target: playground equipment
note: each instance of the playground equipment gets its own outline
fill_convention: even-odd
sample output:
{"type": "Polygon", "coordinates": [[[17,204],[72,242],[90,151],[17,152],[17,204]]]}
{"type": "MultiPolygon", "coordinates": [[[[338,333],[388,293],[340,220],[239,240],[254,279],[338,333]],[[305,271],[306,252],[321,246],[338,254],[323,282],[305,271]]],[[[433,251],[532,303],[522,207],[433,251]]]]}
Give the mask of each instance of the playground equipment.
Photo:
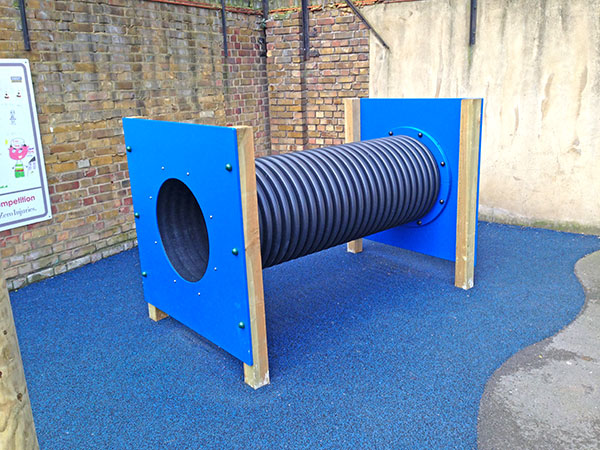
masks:
{"type": "Polygon", "coordinates": [[[30,399],[26,381],[9,295],[4,275],[2,262],[0,260],[0,328],[1,332],[0,343],[0,416],[0,449],[38,450],[39,448],[31,407],[30,399]]]}
{"type": "Polygon", "coordinates": [[[145,293],[151,319],[156,321],[170,315],[244,362],[245,381],[255,389],[269,383],[262,269],[346,242],[350,252],[359,253],[363,237],[455,262],[455,285],[464,289],[472,288],[475,257],[481,114],[482,99],[346,99],[346,145],[264,157],[255,160],[252,128],[246,127],[231,128],[127,118],[123,120],[145,293]]]}

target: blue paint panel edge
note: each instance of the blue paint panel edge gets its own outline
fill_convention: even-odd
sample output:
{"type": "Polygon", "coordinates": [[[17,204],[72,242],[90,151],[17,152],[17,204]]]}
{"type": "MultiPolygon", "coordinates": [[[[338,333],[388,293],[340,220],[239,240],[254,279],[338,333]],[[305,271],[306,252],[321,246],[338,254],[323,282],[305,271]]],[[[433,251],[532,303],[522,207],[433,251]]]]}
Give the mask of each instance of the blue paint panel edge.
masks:
{"type": "Polygon", "coordinates": [[[141,268],[147,275],[143,280],[145,300],[249,365],[253,364],[251,340],[251,327],[239,328],[239,322],[250,323],[238,155],[236,130],[231,128],[192,124],[125,118],[123,124],[126,145],[133,150],[127,153],[134,209],[140,216],[136,221],[141,268]],[[156,215],[156,203],[161,185],[171,177],[180,180],[193,192],[204,214],[209,236],[209,259],[207,271],[198,282],[190,282],[180,277],[167,258],[160,236],[156,215]],[[232,254],[232,247],[240,249],[237,256],[232,254]],[[225,169],[226,163],[232,164],[232,172],[225,169]]]}
{"type": "MultiPolygon", "coordinates": [[[[446,158],[452,182],[445,208],[434,220],[419,227],[409,224],[371,235],[367,239],[452,261],[456,260],[457,193],[458,168],[459,158],[461,98],[453,99],[439,99],[361,99],[360,104],[361,130],[361,139],[365,140],[388,136],[390,131],[403,127],[421,130],[438,144],[446,158]]],[[[478,168],[477,199],[479,199],[479,166],[478,168]]],[[[481,152],[481,130],[480,132],[479,152],[481,152]]],[[[477,237],[477,224],[475,232],[477,237]]]]}

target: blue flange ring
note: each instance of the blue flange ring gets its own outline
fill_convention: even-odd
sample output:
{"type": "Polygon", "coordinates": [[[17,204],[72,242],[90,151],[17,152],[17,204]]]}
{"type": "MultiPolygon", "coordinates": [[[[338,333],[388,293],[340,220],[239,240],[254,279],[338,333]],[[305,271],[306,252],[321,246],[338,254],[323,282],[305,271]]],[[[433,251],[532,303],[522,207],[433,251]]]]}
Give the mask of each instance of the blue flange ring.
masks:
{"type": "Polygon", "coordinates": [[[427,224],[433,222],[443,211],[447,205],[452,183],[452,174],[450,166],[441,146],[436,142],[434,138],[425,131],[414,127],[403,126],[395,128],[391,130],[394,136],[404,135],[411,137],[420,142],[428,148],[436,160],[440,176],[440,187],[437,199],[431,210],[423,217],[417,221],[410,222],[404,225],[410,227],[422,227],[427,224]]]}

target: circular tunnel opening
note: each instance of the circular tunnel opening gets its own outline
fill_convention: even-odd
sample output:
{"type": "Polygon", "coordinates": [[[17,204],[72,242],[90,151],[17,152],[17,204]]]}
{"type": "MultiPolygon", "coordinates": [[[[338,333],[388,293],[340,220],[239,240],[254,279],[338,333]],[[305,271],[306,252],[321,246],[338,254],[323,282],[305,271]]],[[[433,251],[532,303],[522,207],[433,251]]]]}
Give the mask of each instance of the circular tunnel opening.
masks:
{"type": "Polygon", "coordinates": [[[181,277],[190,282],[195,282],[201,279],[205,273],[207,268],[209,255],[209,241],[205,218],[196,198],[190,189],[182,181],[175,179],[168,179],[162,185],[158,194],[156,214],[160,236],[168,259],[175,270],[181,277]]]}

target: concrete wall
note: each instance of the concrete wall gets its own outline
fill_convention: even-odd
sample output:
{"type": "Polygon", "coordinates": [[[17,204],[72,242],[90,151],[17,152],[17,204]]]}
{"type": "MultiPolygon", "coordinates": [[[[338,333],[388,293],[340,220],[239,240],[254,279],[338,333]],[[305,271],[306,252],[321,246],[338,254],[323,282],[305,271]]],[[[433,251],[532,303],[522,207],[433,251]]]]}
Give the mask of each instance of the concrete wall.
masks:
{"type": "Polygon", "coordinates": [[[364,13],[392,49],[388,52],[371,35],[370,54],[370,97],[435,97],[480,96],[485,98],[482,159],[481,164],[480,218],[498,221],[600,234],[600,0],[480,0],[478,4],[476,45],[468,47],[469,2],[462,0],[426,0],[417,2],[385,4],[364,8],[364,13]]]}

